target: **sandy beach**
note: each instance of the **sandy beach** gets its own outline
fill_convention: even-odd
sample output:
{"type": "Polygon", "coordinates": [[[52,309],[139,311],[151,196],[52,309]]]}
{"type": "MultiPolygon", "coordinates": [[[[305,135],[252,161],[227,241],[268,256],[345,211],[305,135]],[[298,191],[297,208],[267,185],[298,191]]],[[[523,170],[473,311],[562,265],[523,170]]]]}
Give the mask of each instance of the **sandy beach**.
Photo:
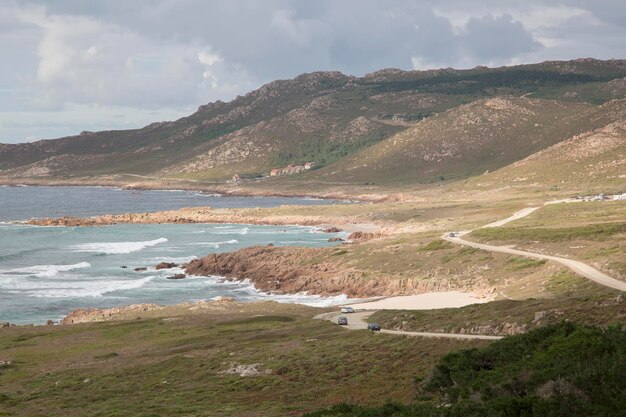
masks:
{"type": "Polygon", "coordinates": [[[492,301],[492,297],[478,297],[472,293],[467,293],[456,291],[450,291],[448,292],[435,292],[406,296],[389,297],[365,302],[350,304],[354,309],[373,310],[424,310],[446,308],[457,308],[472,304],[486,303],[492,301]]]}

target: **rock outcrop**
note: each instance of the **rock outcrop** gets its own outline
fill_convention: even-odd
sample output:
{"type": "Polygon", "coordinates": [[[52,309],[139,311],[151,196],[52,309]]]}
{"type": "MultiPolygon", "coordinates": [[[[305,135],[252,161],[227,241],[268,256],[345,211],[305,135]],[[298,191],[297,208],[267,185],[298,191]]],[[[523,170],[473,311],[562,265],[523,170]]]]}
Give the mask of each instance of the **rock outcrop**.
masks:
{"type": "Polygon", "coordinates": [[[226,253],[212,254],[184,265],[185,272],[190,275],[209,276],[220,276],[226,279],[239,281],[248,280],[262,291],[277,293],[299,293],[303,292],[325,296],[344,294],[350,297],[361,297],[407,295],[435,291],[446,291],[459,288],[454,287],[449,280],[443,280],[437,277],[394,278],[387,276],[374,276],[341,262],[323,260],[327,254],[323,248],[257,246],[226,253]]]}
{"type": "Polygon", "coordinates": [[[155,266],[155,269],[158,270],[165,269],[169,269],[173,268],[178,267],[178,264],[174,263],[166,262],[161,262],[155,266]]]}
{"type": "Polygon", "coordinates": [[[154,304],[136,304],[120,307],[101,309],[94,308],[73,310],[58,323],[62,325],[66,325],[95,322],[130,319],[134,319],[138,317],[149,317],[151,313],[165,312],[176,315],[205,310],[220,310],[229,307],[235,300],[229,297],[216,297],[215,299],[207,301],[201,301],[193,303],[184,303],[173,306],[165,306],[154,304]]]}

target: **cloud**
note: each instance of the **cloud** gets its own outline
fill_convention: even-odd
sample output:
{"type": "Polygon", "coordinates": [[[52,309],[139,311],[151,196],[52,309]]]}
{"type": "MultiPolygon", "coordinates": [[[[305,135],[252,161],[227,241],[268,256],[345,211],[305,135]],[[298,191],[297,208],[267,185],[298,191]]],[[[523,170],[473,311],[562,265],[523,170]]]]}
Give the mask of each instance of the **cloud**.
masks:
{"type": "Polygon", "coordinates": [[[129,106],[144,108],[172,107],[232,96],[239,92],[241,87],[249,87],[247,77],[240,71],[233,71],[209,45],[202,43],[161,42],[122,26],[97,20],[91,17],[48,14],[44,8],[21,12],[20,19],[41,29],[42,35],[37,48],[38,63],[36,77],[41,89],[34,103],[44,108],[60,108],[69,103],[129,106]],[[234,83],[230,76],[234,74],[240,77],[234,83]],[[210,77],[211,83],[204,82],[210,77]]]}
{"type": "MultiPolygon", "coordinates": [[[[60,115],[82,108],[119,108],[126,114],[166,109],[174,116],[187,109],[218,99],[226,100],[273,80],[293,77],[301,73],[320,70],[336,70],[358,75],[389,67],[424,69],[438,67],[469,67],[481,64],[495,65],[592,56],[603,58],[626,56],[626,2],[615,0],[529,0],[524,2],[441,0],[319,0],[313,1],[291,0],[132,0],[121,2],[86,2],[82,0],[2,0],[0,4],[0,55],[5,65],[0,66],[0,117],[8,118],[1,112],[24,112],[53,111],[60,115]]],[[[0,141],[20,140],[15,131],[9,132],[0,126],[0,141]]],[[[138,116],[128,120],[145,120],[138,116]]]]}
{"type": "Polygon", "coordinates": [[[513,20],[511,14],[506,14],[496,17],[489,15],[484,16],[480,18],[470,18],[467,23],[462,37],[468,53],[473,57],[476,62],[487,62],[513,58],[523,53],[527,53],[540,48],[541,44],[533,39],[532,34],[525,29],[521,22],[513,20]]]}

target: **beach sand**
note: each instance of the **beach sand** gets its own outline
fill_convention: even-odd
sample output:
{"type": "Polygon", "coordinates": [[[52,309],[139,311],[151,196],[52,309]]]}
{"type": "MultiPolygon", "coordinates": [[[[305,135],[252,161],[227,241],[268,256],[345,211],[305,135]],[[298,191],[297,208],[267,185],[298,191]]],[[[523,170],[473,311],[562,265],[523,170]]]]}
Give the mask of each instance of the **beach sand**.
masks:
{"type": "Polygon", "coordinates": [[[375,310],[424,310],[446,308],[457,308],[472,304],[486,303],[492,301],[492,297],[478,297],[472,293],[467,293],[456,291],[448,292],[436,292],[407,296],[403,296],[389,297],[365,302],[350,304],[354,309],[375,310]]]}

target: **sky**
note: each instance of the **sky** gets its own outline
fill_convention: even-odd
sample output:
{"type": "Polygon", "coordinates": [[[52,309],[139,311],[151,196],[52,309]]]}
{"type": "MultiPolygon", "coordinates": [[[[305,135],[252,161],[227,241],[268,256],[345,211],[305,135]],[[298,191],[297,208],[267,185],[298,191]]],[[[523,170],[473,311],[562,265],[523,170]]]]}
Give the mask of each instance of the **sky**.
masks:
{"type": "Polygon", "coordinates": [[[17,143],[77,134],[83,131],[136,128],[156,121],[173,120],[194,112],[198,106],[216,100],[228,101],[273,80],[291,78],[306,71],[335,70],[358,76],[384,68],[415,70],[445,67],[470,68],[479,65],[496,66],[590,57],[602,59],[626,58],[626,1],[620,0],[383,0],[57,0],[0,0],[0,143],[17,143]]]}

